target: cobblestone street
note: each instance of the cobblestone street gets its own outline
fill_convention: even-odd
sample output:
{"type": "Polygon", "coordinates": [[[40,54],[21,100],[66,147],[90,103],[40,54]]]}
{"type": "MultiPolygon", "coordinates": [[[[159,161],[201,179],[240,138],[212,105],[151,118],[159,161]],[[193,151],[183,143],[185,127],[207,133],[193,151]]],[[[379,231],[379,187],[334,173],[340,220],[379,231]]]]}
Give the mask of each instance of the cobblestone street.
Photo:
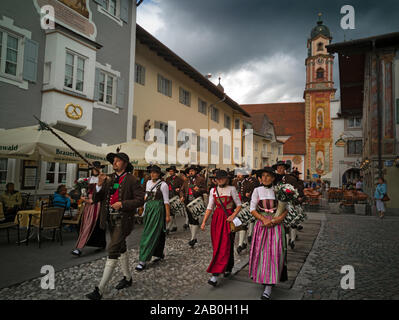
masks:
{"type": "Polygon", "coordinates": [[[303,299],[331,299],[335,300],[362,299],[399,299],[399,217],[388,216],[382,220],[375,217],[350,215],[320,214],[322,221],[321,231],[292,289],[304,289],[303,299]],[[355,289],[342,290],[340,285],[342,277],[346,275],[340,273],[341,267],[345,265],[353,266],[355,273],[355,289]]]}
{"type": "MultiPolygon", "coordinates": [[[[181,299],[208,281],[206,270],[212,258],[212,250],[210,240],[210,231],[208,226],[205,232],[198,232],[198,243],[193,250],[188,246],[189,232],[182,229],[183,220],[181,219],[178,232],[174,233],[167,237],[165,251],[166,259],[156,264],[149,264],[147,268],[140,273],[134,270],[138,262],[138,242],[129,250],[130,267],[133,277],[133,284],[131,288],[119,291],[113,288],[123,276],[119,264],[114,273],[108,287],[108,292],[104,294],[104,299],[122,300],[131,299],[160,300],[181,299]]],[[[55,290],[41,290],[41,279],[37,278],[6,288],[0,289],[0,300],[17,300],[21,299],[34,300],[60,299],[65,300],[78,300],[85,299],[85,294],[90,292],[100,282],[105,263],[105,257],[93,261],[64,269],[55,273],[55,290]]],[[[236,255],[235,264],[239,264],[248,257],[244,252],[241,256],[236,255]]]]}

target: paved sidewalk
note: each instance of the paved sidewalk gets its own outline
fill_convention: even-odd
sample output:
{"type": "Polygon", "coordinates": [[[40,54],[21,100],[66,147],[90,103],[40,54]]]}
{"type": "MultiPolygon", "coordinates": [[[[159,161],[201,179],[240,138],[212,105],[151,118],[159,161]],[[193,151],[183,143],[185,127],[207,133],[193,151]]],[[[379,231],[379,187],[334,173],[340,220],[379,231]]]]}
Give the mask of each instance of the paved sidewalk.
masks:
{"type": "MultiPolygon", "coordinates": [[[[294,250],[288,247],[288,280],[279,284],[273,288],[272,297],[273,300],[301,300],[303,295],[303,290],[292,289],[295,280],[312,248],[314,242],[320,231],[321,222],[324,218],[324,214],[314,213],[308,213],[308,219],[303,223],[304,229],[298,232],[298,238],[294,250]]],[[[244,262],[236,266],[231,277],[227,278],[221,278],[217,287],[213,287],[207,284],[205,284],[195,292],[184,299],[189,300],[259,300],[264,289],[263,285],[256,284],[248,277],[248,255],[244,262]]]]}

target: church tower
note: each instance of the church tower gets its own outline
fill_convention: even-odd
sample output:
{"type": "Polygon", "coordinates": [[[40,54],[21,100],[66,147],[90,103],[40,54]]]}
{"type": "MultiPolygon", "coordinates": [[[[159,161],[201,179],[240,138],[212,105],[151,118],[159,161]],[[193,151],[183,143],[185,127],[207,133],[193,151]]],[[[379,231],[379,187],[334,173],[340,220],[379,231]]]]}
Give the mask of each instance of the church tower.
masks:
{"type": "Polygon", "coordinates": [[[314,178],[316,174],[322,176],[332,172],[332,124],[330,112],[330,101],[334,98],[336,89],[334,89],[333,76],[333,66],[334,56],[328,53],[326,47],[332,40],[331,34],[327,26],[323,25],[320,12],[318,24],[312,29],[310,37],[307,42],[308,56],[305,61],[306,69],[306,87],[304,92],[305,106],[306,136],[306,140],[305,179],[314,178]]]}

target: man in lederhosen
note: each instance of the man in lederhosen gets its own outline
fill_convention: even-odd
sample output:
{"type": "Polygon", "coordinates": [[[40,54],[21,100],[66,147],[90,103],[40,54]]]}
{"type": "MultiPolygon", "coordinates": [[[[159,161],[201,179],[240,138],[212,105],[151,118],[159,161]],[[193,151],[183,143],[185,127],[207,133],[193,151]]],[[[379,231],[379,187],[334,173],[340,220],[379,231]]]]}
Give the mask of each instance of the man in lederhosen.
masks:
{"type": "MultiPolygon", "coordinates": [[[[233,185],[236,189],[239,195],[240,199],[242,203],[250,202],[252,193],[256,186],[255,181],[251,178],[248,170],[242,169],[235,169],[236,177],[233,181],[233,185]]],[[[239,254],[247,248],[247,243],[246,239],[247,235],[248,227],[249,226],[253,227],[253,223],[250,222],[243,230],[238,231],[239,241],[237,249],[237,253],[239,254]]]]}
{"type": "MultiPolygon", "coordinates": [[[[178,171],[174,165],[170,167],[165,170],[169,173],[169,176],[167,177],[165,182],[167,183],[169,190],[169,199],[171,199],[175,196],[180,194],[180,190],[183,184],[183,180],[178,176],[177,175],[178,171]]],[[[177,231],[177,227],[175,219],[176,219],[175,214],[172,210],[170,213],[171,219],[167,226],[166,230],[166,234],[169,234],[169,232],[173,232],[177,231]]]]}
{"type": "MultiPolygon", "coordinates": [[[[192,201],[197,198],[202,196],[206,191],[206,183],[204,178],[199,175],[200,167],[193,165],[186,169],[188,173],[188,179],[184,183],[182,188],[180,192],[181,200],[186,206],[192,201]]],[[[188,244],[193,248],[197,242],[196,236],[198,232],[199,228],[199,223],[198,219],[194,219],[192,215],[187,208],[187,213],[191,235],[191,239],[188,244]]]]}
{"type": "Polygon", "coordinates": [[[134,170],[126,153],[109,153],[106,158],[113,166],[114,173],[109,175],[100,174],[96,188],[93,195],[94,202],[101,201],[100,218],[100,228],[105,229],[107,224],[110,232],[110,242],[108,245],[108,257],[105,266],[102,278],[98,287],[95,287],[94,291],[85,296],[92,300],[100,300],[116,266],[118,258],[120,258],[121,269],[124,276],[115,288],[119,290],[128,287],[132,285],[132,278],[129,269],[129,264],[126,239],[133,229],[134,223],[134,214],[137,208],[143,205],[145,193],[138,179],[130,173],[134,170]]]}

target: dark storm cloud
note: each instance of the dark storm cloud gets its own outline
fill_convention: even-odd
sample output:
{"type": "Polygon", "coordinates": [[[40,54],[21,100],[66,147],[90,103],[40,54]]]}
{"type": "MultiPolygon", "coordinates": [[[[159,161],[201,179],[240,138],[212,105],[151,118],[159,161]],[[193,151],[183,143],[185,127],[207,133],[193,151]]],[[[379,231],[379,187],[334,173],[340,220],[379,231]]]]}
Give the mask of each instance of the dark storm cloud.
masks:
{"type": "MultiPolygon", "coordinates": [[[[254,87],[247,89],[252,94],[246,99],[258,100],[260,94],[274,84],[280,91],[280,97],[284,97],[285,93],[295,88],[297,98],[302,96],[304,85],[304,61],[307,55],[306,43],[312,28],[316,25],[318,11],[323,13],[323,21],[331,30],[334,42],[360,38],[399,30],[399,20],[397,15],[399,2],[394,0],[378,1],[331,1],[327,3],[323,1],[281,1],[249,0],[244,1],[232,0],[160,0],[152,2],[147,0],[142,6],[156,5],[159,9],[159,16],[164,22],[164,26],[155,32],[155,36],[202,73],[220,74],[225,77],[232,73],[239,73],[240,68],[246,65],[251,69],[248,63],[263,61],[272,69],[274,68],[266,62],[277,55],[289,56],[296,60],[295,70],[285,70],[285,76],[274,70],[274,78],[264,79],[265,88],[258,84],[247,84],[254,87]],[[356,30],[344,30],[340,29],[340,21],[343,16],[340,12],[342,5],[351,5],[355,8],[356,30]],[[280,82],[286,83],[285,89],[280,82]]],[[[138,8],[139,23],[142,8],[138,8]]],[[[335,67],[335,79],[337,82],[337,67],[335,67]]],[[[255,101],[237,101],[250,103],[255,101]]],[[[270,76],[265,71],[265,76],[270,76]]]]}

